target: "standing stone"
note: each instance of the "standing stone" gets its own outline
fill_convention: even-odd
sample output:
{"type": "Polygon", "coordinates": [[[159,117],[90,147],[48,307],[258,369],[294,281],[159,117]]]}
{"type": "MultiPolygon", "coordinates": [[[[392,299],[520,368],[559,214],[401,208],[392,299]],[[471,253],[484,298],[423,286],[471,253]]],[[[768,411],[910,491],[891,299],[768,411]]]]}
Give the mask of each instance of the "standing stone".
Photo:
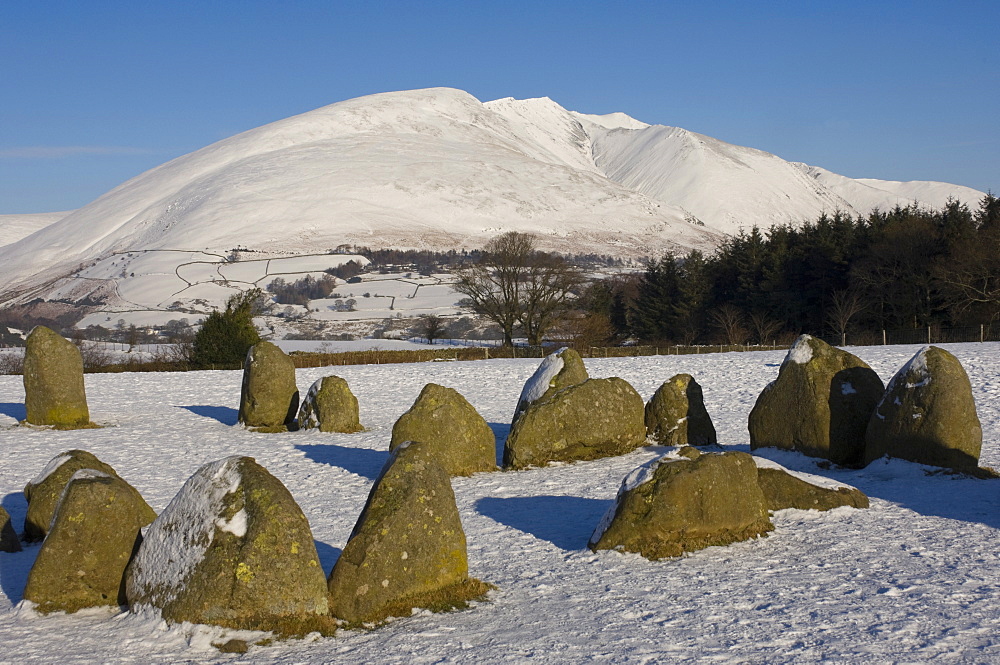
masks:
{"type": "Polygon", "coordinates": [[[969,378],[955,355],[937,347],[929,346],[922,349],[896,373],[868,423],[867,434],[866,464],[886,455],[919,463],[962,470],[977,469],[982,442],[982,428],[978,418],[969,378]]]}
{"type": "Polygon", "coordinates": [[[588,460],[628,453],[645,443],[644,405],[641,397],[625,380],[616,377],[604,379],[591,379],[556,392],[543,400],[532,403],[515,422],[505,444],[503,461],[504,467],[518,469],[533,466],[543,466],[550,461],[565,461],[588,460]]]}
{"type": "MultiPolygon", "coordinates": [[[[115,478],[120,478],[114,469],[89,452],[81,450],[71,450],[54,457],[38,475],[24,487],[24,495],[28,503],[24,534],[26,541],[41,541],[46,535],[66,485],[78,470],[88,469],[100,472],[115,478]]],[[[155,512],[144,503],[144,513],[148,517],[147,523],[156,517],[155,512]]]]}
{"type": "Polygon", "coordinates": [[[405,441],[417,441],[427,445],[427,450],[436,457],[439,464],[452,476],[460,475],[467,476],[477,472],[496,470],[496,441],[492,430],[485,420],[467,400],[454,389],[429,383],[422,390],[412,407],[397,420],[393,427],[389,449],[393,450],[405,441]]]}
{"type": "Polygon", "coordinates": [[[0,505],[0,552],[17,552],[21,551],[21,546],[17,535],[13,527],[9,513],[0,505]]]}
{"type": "Polygon", "coordinates": [[[264,341],[252,346],[245,361],[238,420],[245,426],[267,432],[287,431],[289,426],[293,426],[299,403],[299,396],[295,381],[295,367],[293,361],[278,347],[272,343],[264,341]]]}
{"type": "Polygon", "coordinates": [[[638,553],[650,559],[679,556],[683,553],[717,545],[723,545],[753,538],[773,530],[763,494],[758,484],[757,469],[752,456],[742,452],[704,453],[687,446],[675,457],[661,457],[634,470],[623,482],[615,502],[593,534],[588,546],[593,550],[609,549],[638,553]]]}
{"type": "Polygon", "coordinates": [[[87,607],[126,605],[124,572],[141,539],[140,529],[150,523],[155,515],[150,515],[149,507],[136,490],[119,478],[91,469],[83,469],[74,473],[66,486],[51,526],[28,577],[24,598],[35,603],[42,613],[56,611],[74,612],[87,607]]]}
{"type": "Polygon", "coordinates": [[[662,384],[657,390],[645,408],[645,422],[648,435],[654,438],[661,445],[689,445],[696,446],[717,444],[716,432],[705,406],[701,387],[690,374],[678,374],[662,384]]]}
{"type": "Polygon", "coordinates": [[[575,350],[568,348],[563,348],[545,357],[535,372],[526,382],[521,392],[512,422],[516,422],[520,416],[531,404],[540,401],[565,388],[586,381],[589,377],[582,359],[575,350]]]}
{"type": "Polygon", "coordinates": [[[298,621],[311,622],[328,613],[326,583],[309,525],[296,501],[281,483],[251,458],[233,456],[202,466],[184,485],[162,514],[149,526],[141,546],[126,573],[127,597],[133,609],[149,606],[160,609],[164,619],[173,624],[188,621],[243,629],[266,630],[293,625],[298,621]]]}
{"type": "Polygon", "coordinates": [[[869,507],[869,498],[858,489],[823,477],[791,471],[772,461],[762,458],[754,457],[758,473],[758,480],[765,497],[767,510],[774,511],[790,508],[824,511],[843,506],[848,506],[861,509],[869,507]]]}
{"type": "Polygon", "coordinates": [[[26,421],[31,424],[67,429],[86,427],[90,425],[90,420],[84,385],[82,357],[77,347],[45,326],[36,326],[27,337],[23,374],[23,383],[25,391],[26,421]]]}
{"type": "Polygon", "coordinates": [[[346,545],[329,578],[332,615],[351,622],[375,622],[394,615],[409,615],[413,607],[443,607],[458,605],[483,594],[488,587],[468,577],[466,541],[448,474],[437,461],[437,457],[426,443],[402,443],[394,449],[370,492],[367,502],[346,545]]]}
{"type": "Polygon", "coordinates": [[[798,451],[810,456],[824,458],[839,464],[859,464],[864,457],[865,433],[868,421],[884,391],[882,381],[872,369],[859,358],[808,335],[802,335],[794,343],[780,367],[777,379],[763,390],[750,413],[748,426],[752,451],[763,446],[798,451]]]}
{"type": "Polygon", "coordinates": [[[314,382],[302,403],[298,417],[298,426],[303,429],[319,428],[323,432],[353,433],[363,431],[363,427],[360,423],[358,401],[350,389],[346,380],[336,376],[326,376],[314,382]]]}

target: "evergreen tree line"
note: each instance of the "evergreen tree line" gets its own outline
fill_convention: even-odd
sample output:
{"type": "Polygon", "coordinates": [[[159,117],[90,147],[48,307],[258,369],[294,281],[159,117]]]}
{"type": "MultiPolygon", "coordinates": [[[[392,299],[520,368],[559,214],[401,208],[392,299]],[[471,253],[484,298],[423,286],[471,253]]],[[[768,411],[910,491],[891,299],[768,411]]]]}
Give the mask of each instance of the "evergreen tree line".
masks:
{"type": "Polygon", "coordinates": [[[937,212],[912,205],[855,218],[838,212],[797,228],[784,224],[765,231],[755,228],[730,237],[710,256],[694,250],[683,256],[667,255],[649,262],[642,275],[617,277],[594,285],[585,300],[592,313],[606,317],[619,338],[633,337],[645,343],[763,343],[801,333],[841,338],[846,332],[991,324],[1000,317],[1000,200],[988,193],[974,211],[959,201],[951,200],[937,212]]]}

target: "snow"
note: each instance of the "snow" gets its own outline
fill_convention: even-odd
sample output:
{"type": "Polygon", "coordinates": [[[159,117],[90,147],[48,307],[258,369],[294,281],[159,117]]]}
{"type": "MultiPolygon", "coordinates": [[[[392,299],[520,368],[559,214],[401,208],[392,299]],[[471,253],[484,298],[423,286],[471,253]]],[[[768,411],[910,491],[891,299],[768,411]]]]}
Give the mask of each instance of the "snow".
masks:
{"type": "Polygon", "coordinates": [[[3,297],[80,299],[96,291],[120,304],[132,302],[150,310],[178,300],[220,302],[234,288],[261,282],[255,266],[224,263],[229,251],[239,246],[255,251],[246,254],[295,274],[326,269],[337,255],[322,255],[345,244],[374,247],[477,248],[495,235],[509,230],[535,233],[544,249],[640,258],[669,251],[710,250],[738,228],[786,223],[800,225],[824,212],[856,213],[911,201],[933,206],[952,196],[974,204],[984,193],[946,183],[858,181],[675,127],[648,125],[618,112],[599,116],[571,112],[549,98],[481,102],[461,89],[433,88],[371,95],[343,101],[244,132],[165,163],[122,184],[78,210],[27,222],[0,217],[0,231],[7,226],[38,230],[0,249],[0,281],[3,297]],[[313,254],[316,261],[277,258],[282,254],[313,254]]]}
{"type": "Polygon", "coordinates": [[[241,480],[238,468],[240,456],[230,456],[200,467],[183,485],[177,494],[146,530],[143,542],[132,564],[134,573],[130,580],[130,593],[137,591],[153,598],[158,603],[168,602],[174,598],[211,546],[216,528],[242,537],[246,531],[246,514],[242,509],[228,521],[218,517],[223,510],[225,496],[238,490],[241,480]]]}
{"type": "Polygon", "coordinates": [[[30,485],[35,486],[40,484],[66,462],[72,459],[70,455],[60,454],[51,459],[46,465],[29,483],[30,485]]]}
{"type": "Polygon", "coordinates": [[[901,369],[902,376],[912,376],[917,380],[914,382],[907,382],[906,387],[912,389],[929,385],[931,381],[931,374],[926,361],[926,355],[930,347],[924,347],[901,369]]]}
{"type": "Polygon", "coordinates": [[[73,211],[60,211],[62,212],[18,214],[0,214],[0,246],[10,244],[60,220],[70,214],[73,211]]]}
{"type": "Polygon", "coordinates": [[[807,364],[812,358],[812,349],[808,342],[812,339],[809,335],[801,335],[789,350],[786,357],[786,361],[790,361],[799,364],[807,364]]]}
{"type": "Polygon", "coordinates": [[[755,463],[758,468],[772,469],[783,471],[794,477],[816,486],[826,489],[835,490],[843,488],[851,489],[851,486],[839,481],[814,474],[791,470],[772,460],[754,455],[753,458],[755,463]]]}
{"type": "MultiPolygon", "coordinates": [[[[901,460],[879,460],[863,469],[821,468],[815,459],[775,449],[753,451],[794,471],[857,487],[871,498],[870,510],[781,511],[774,515],[775,531],[767,537],[653,563],[635,554],[589,551],[585,545],[631,471],[668,451],[651,445],[620,457],[513,472],[482,473],[452,481],[468,544],[470,574],[498,586],[487,602],[445,615],[420,611],[372,631],[341,631],[337,636],[254,647],[241,658],[220,653],[210,645],[236,636],[233,631],[187,625],[166,626],[155,612],[39,615],[19,607],[27,575],[40,547],[28,544],[21,553],[0,553],[0,661],[78,664],[99,662],[188,663],[260,662],[277,663],[580,663],[765,662],[769,663],[1000,662],[1000,483],[944,474],[901,460]]],[[[103,429],[59,431],[0,425],[0,498],[19,530],[27,508],[20,488],[56,455],[73,447],[91,451],[137,488],[154,509],[161,512],[200,466],[236,455],[252,456],[286,485],[310,522],[324,570],[329,573],[356,522],[387,455],[392,426],[428,381],[457,389],[482,414],[502,442],[522,386],[538,367],[538,359],[335,367],[358,398],[366,432],[342,434],[315,431],[265,435],[235,427],[241,380],[240,371],[86,375],[91,416],[103,429]]],[[[622,376],[647,400],[668,375],[691,373],[701,385],[723,449],[750,452],[746,420],[759,392],[776,375],[783,351],[585,360],[591,377],[622,376]]],[[[984,432],[981,464],[1000,468],[1000,343],[941,345],[958,357],[969,374],[984,432]]],[[[918,346],[850,347],[884,379],[918,352],[918,346]]],[[[21,377],[0,375],[0,412],[13,417],[24,412],[21,377]]],[[[303,389],[331,371],[330,367],[297,370],[297,381],[303,389]]],[[[220,516],[213,513],[200,522],[207,528],[220,516]]]]}
{"type": "Polygon", "coordinates": [[[519,405],[524,404],[528,405],[540,399],[551,386],[555,378],[565,365],[561,354],[566,348],[562,348],[545,357],[541,362],[533,375],[525,382],[518,401],[519,405]]]}

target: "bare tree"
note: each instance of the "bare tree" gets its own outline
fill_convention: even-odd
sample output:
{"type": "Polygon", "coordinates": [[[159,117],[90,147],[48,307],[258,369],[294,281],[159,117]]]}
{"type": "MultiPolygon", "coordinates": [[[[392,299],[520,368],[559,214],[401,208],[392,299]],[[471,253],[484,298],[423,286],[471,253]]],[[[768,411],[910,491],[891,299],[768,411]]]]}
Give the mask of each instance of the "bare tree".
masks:
{"type": "Polygon", "coordinates": [[[504,346],[512,346],[515,327],[519,325],[523,328],[531,344],[540,344],[543,336],[567,307],[583,279],[580,270],[560,257],[541,252],[536,249],[534,235],[515,232],[508,232],[492,239],[485,245],[479,262],[457,269],[454,289],[469,298],[474,311],[497,324],[501,329],[504,346]]]}
{"type": "Polygon", "coordinates": [[[440,316],[433,314],[421,316],[417,324],[414,328],[416,334],[427,339],[429,344],[433,344],[435,339],[441,339],[445,331],[445,320],[440,316]]]}
{"type": "Polygon", "coordinates": [[[782,324],[779,320],[773,319],[764,312],[759,310],[751,313],[749,319],[750,328],[756,339],[758,344],[763,345],[767,344],[768,340],[772,340],[777,333],[781,330],[782,324]]]}
{"type": "Polygon", "coordinates": [[[827,316],[829,321],[841,338],[841,346],[846,346],[846,331],[852,319],[867,308],[867,304],[859,292],[851,290],[839,290],[833,292],[831,306],[827,316]]]}
{"type": "Polygon", "coordinates": [[[727,344],[734,345],[743,344],[746,340],[747,336],[747,332],[744,326],[744,316],[742,311],[737,307],[728,303],[721,306],[710,314],[710,318],[713,324],[720,332],[727,344]]]}

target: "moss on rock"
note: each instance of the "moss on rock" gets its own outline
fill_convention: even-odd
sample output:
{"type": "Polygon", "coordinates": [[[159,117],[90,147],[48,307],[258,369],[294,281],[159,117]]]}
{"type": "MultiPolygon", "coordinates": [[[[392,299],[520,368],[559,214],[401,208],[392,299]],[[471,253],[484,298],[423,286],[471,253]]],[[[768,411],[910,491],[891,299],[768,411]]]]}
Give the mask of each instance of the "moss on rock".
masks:
{"type": "Polygon", "coordinates": [[[66,486],[52,522],[52,527],[44,541],[28,577],[24,598],[36,603],[38,610],[44,613],[55,611],[73,612],[86,607],[125,605],[124,572],[141,539],[140,529],[153,521],[149,507],[136,490],[123,480],[92,469],[81,469],[74,474],[66,486]]]}
{"type": "Polygon", "coordinates": [[[245,362],[238,419],[240,423],[263,432],[275,432],[286,431],[294,425],[299,403],[299,394],[296,386],[294,362],[274,343],[264,341],[254,345],[249,351],[245,362]]]}
{"type": "Polygon", "coordinates": [[[797,451],[847,465],[860,463],[864,455],[866,426],[884,390],[882,379],[859,358],[808,335],[802,335],[797,339],[780,367],[777,379],[761,392],[750,414],[748,425],[752,450],[762,447],[773,447],[797,451]]]}
{"type": "Polygon", "coordinates": [[[51,426],[61,429],[92,427],[85,393],[82,356],[76,346],[45,326],[37,326],[31,332],[26,341],[23,375],[25,394],[26,422],[34,425],[51,426]]]}
{"type": "Polygon", "coordinates": [[[756,537],[773,530],[763,494],[758,484],[756,464],[751,456],[741,452],[701,453],[693,448],[684,448],[680,456],[659,458],[633,471],[624,481],[613,506],[592,536],[589,545],[592,550],[610,549],[638,553],[650,559],[679,556],[683,553],[717,545],[723,545],[756,537]]]}
{"type": "Polygon", "coordinates": [[[353,623],[376,622],[393,615],[408,614],[413,607],[440,609],[458,606],[471,599],[469,591],[481,594],[487,589],[468,577],[466,540],[448,475],[427,443],[407,442],[395,448],[374,485],[353,531],[329,578],[332,614],[353,623]]]}
{"type": "Polygon", "coordinates": [[[689,374],[678,374],[669,379],[660,386],[645,407],[645,422],[648,435],[652,437],[661,445],[713,445],[717,443],[717,435],[711,419],[704,405],[702,389],[695,379],[689,374]]]}
{"type": "Polygon", "coordinates": [[[334,626],[329,619],[326,583],[309,525],[297,503],[282,483],[249,457],[231,457],[203,466],[189,479],[169,505],[146,531],[146,537],[126,574],[128,601],[134,607],[152,606],[160,610],[164,619],[172,623],[188,621],[241,629],[272,630],[294,635],[296,627],[334,626]]]}
{"type": "Polygon", "coordinates": [[[298,427],[305,429],[319,428],[323,432],[353,433],[363,431],[364,427],[360,424],[358,402],[345,379],[335,376],[326,376],[314,382],[302,403],[298,416],[298,427]]]}
{"type": "Polygon", "coordinates": [[[505,444],[503,460],[504,467],[518,469],[530,466],[542,466],[551,461],[587,460],[624,454],[644,444],[646,439],[643,401],[634,388],[622,379],[616,377],[604,379],[590,379],[551,394],[546,398],[532,403],[516,421],[505,444]]]}
{"type": "Polygon", "coordinates": [[[389,448],[393,450],[405,441],[417,441],[427,445],[427,450],[436,457],[439,464],[452,476],[460,475],[465,476],[478,472],[496,470],[496,441],[492,430],[485,420],[467,400],[454,389],[429,383],[421,391],[411,408],[398,419],[394,425],[389,448]]]}
{"type": "Polygon", "coordinates": [[[866,464],[886,455],[919,463],[961,470],[975,470],[978,466],[982,443],[982,432],[968,375],[956,357],[947,351],[930,345],[921,350],[896,373],[869,420],[866,435],[866,464]]]}
{"type": "MultiPolygon", "coordinates": [[[[26,540],[33,541],[42,540],[46,535],[66,485],[76,472],[85,469],[95,470],[113,477],[119,477],[114,469],[89,452],[81,450],[70,450],[51,459],[44,469],[24,487],[24,495],[29,504],[25,520],[24,535],[26,540]]],[[[156,514],[148,505],[143,502],[147,523],[155,518],[156,514]]]]}
{"type": "Polygon", "coordinates": [[[0,552],[9,552],[9,553],[21,551],[21,546],[16,532],[12,525],[9,513],[0,505],[0,552]]]}

